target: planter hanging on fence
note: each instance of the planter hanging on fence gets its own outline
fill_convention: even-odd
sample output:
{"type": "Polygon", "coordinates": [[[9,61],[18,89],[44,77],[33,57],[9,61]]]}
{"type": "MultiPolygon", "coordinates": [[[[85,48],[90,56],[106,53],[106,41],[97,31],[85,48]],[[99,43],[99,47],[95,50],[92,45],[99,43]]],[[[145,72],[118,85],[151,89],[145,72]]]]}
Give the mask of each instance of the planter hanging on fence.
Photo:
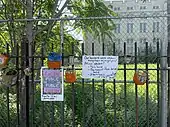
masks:
{"type": "Polygon", "coordinates": [[[18,74],[16,70],[10,70],[8,71],[3,74],[2,75],[2,80],[3,84],[8,85],[6,86],[11,85],[12,85],[16,83],[17,79],[17,74],[18,74]]]}
{"type": "Polygon", "coordinates": [[[147,77],[147,72],[145,71],[141,71],[137,70],[134,75],[133,80],[136,85],[144,85],[146,83],[147,77]]]}
{"type": "Polygon", "coordinates": [[[6,54],[0,54],[0,68],[4,68],[7,64],[9,59],[9,56],[6,54]]]}
{"type": "Polygon", "coordinates": [[[76,74],[75,70],[66,70],[65,73],[65,78],[66,82],[70,83],[74,83],[76,80],[76,74]]]}
{"type": "Polygon", "coordinates": [[[61,55],[58,54],[54,52],[53,52],[49,54],[48,59],[48,68],[55,69],[57,69],[61,67],[61,55]]]}

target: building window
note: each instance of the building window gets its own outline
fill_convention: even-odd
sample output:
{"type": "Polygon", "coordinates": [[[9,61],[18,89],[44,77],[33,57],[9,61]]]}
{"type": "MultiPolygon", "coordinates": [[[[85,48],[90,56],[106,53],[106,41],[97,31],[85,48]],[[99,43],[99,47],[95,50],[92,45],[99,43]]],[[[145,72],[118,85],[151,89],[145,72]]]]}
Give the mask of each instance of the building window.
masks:
{"type": "Polygon", "coordinates": [[[147,41],[147,39],[145,38],[141,38],[140,40],[140,44],[145,45],[145,44],[147,41]]]}
{"type": "Polygon", "coordinates": [[[140,10],[145,10],[146,8],[146,6],[140,6],[140,10]]]}
{"type": "Polygon", "coordinates": [[[153,32],[159,32],[159,27],[160,23],[158,22],[153,22],[153,32]]]}
{"type": "Polygon", "coordinates": [[[113,9],[113,6],[112,5],[108,5],[109,8],[113,9]]]}
{"type": "Polygon", "coordinates": [[[120,9],[120,7],[114,7],[114,11],[119,11],[120,9]]]}
{"type": "Polygon", "coordinates": [[[127,7],[127,10],[133,10],[133,7],[127,7]]]}
{"type": "Polygon", "coordinates": [[[126,44],[127,53],[125,54],[129,55],[132,55],[133,53],[133,46],[134,46],[133,42],[133,38],[129,38],[128,40],[127,38],[127,46],[126,44]]]}
{"type": "Polygon", "coordinates": [[[153,6],[153,9],[159,9],[159,6],[153,6]]]}
{"type": "Polygon", "coordinates": [[[120,33],[120,24],[116,24],[115,33],[120,33]]]}
{"type": "Polygon", "coordinates": [[[140,31],[141,33],[145,33],[146,31],[147,24],[145,23],[140,23],[140,31]]]}
{"type": "Polygon", "coordinates": [[[115,39],[116,49],[116,50],[118,53],[121,49],[121,40],[119,39],[115,39]]]}
{"type": "Polygon", "coordinates": [[[155,38],[154,36],[153,40],[153,44],[154,42],[155,44],[160,42],[160,39],[159,38],[155,38]]]}
{"type": "Polygon", "coordinates": [[[127,45],[131,45],[133,42],[133,38],[129,38],[131,39],[127,39],[127,45]]]}
{"type": "Polygon", "coordinates": [[[143,3],[150,2],[152,1],[150,0],[136,0],[137,3],[138,1],[143,3]]]}
{"type": "Polygon", "coordinates": [[[127,33],[133,33],[133,23],[127,23],[127,33]]]}

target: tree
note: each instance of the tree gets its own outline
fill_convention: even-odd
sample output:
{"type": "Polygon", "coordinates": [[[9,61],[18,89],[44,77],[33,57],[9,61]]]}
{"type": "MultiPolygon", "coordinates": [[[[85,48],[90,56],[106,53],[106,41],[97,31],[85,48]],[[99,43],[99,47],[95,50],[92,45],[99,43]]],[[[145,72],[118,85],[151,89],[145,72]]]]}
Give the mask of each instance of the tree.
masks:
{"type": "MultiPolygon", "coordinates": [[[[78,17],[82,18],[91,17],[114,16],[116,15],[111,10],[106,7],[102,0],[83,0],[85,1],[79,0],[32,0],[0,0],[2,4],[2,8],[0,12],[0,16],[3,22],[0,26],[1,27],[0,38],[0,43],[4,45],[7,43],[10,47],[11,53],[17,55],[17,46],[23,47],[26,42],[29,46],[29,56],[39,53],[40,49],[39,46],[43,41],[43,45],[47,48],[47,51],[51,49],[53,44],[60,46],[60,31],[61,25],[59,21],[55,20],[48,20],[44,21],[38,20],[34,21],[33,18],[40,19],[49,19],[69,17],[71,16],[65,14],[65,10],[69,10],[73,17],[78,17]],[[3,21],[8,20],[8,23],[3,21]],[[15,20],[22,20],[19,22],[15,20]]],[[[99,37],[99,40],[103,40],[107,36],[111,38],[111,32],[114,28],[114,24],[112,20],[109,19],[105,20],[77,20],[71,24],[73,28],[79,31],[85,28],[88,32],[93,34],[95,37],[99,37]]],[[[23,114],[21,118],[22,126],[26,126],[25,121],[25,108],[26,101],[25,96],[25,87],[23,82],[21,86],[21,92],[20,96],[24,97],[20,99],[21,108],[21,114],[23,114]]],[[[77,43],[78,41],[65,31],[64,34],[65,43],[69,45],[72,43],[77,43]]],[[[33,58],[29,58],[29,68],[35,65],[31,62],[33,58]]],[[[24,56],[25,49],[21,48],[20,55],[24,56]]],[[[36,66],[41,66],[40,61],[36,61],[36,66]]],[[[22,63],[23,69],[27,67],[24,63],[24,60],[22,60],[23,65],[22,63]]],[[[68,45],[68,54],[70,50],[68,45]]],[[[87,34],[83,30],[84,35],[87,34]]],[[[60,50],[55,47],[58,52],[60,50]]],[[[34,85],[33,87],[29,90],[33,90],[34,85]]],[[[31,99],[30,102],[33,103],[31,99]]]]}

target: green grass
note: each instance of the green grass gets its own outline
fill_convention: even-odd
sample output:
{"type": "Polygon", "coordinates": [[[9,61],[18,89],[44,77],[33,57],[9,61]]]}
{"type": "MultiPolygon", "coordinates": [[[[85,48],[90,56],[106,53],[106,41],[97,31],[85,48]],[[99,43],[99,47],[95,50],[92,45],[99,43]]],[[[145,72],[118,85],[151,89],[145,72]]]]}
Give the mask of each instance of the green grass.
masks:
{"type": "MultiPolygon", "coordinates": [[[[127,81],[131,81],[131,83],[126,83],[126,86],[128,90],[127,91],[127,92],[131,92],[135,93],[135,84],[133,82],[133,76],[135,72],[135,65],[133,64],[127,64],[126,67],[127,71],[126,69],[126,79],[127,81]],[[130,69],[132,70],[127,70],[130,69]]],[[[148,86],[148,90],[149,96],[151,100],[157,101],[157,95],[158,97],[157,92],[158,84],[156,83],[149,83],[148,86]]],[[[157,80],[157,65],[155,64],[148,64],[148,69],[153,69],[148,71],[149,77],[149,81],[154,82],[152,81],[156,82],[157,80]]],[[[124,81],[124,65],[120,64],[119,63],[119,67],[115,78],[117,82],[118,81],[124,81]]],[[[138,86],[138,96],[144,96],[142,97],[146,96],[146,84],[145,84],[141,86],[138,86]]],[[[118,94],[120,93],[122,89],[121,87],[124,86],[124,83],[116,83],[116,93],[118,94]]],[[[146,70],[146,65],[144,64],[138,64],[137,67],[137,69],[141,69],[146,70]]],[[[108,89],[113,90],[113,83],[106,83],[106,85],[105,85],[108,89]]],[[[77,77],[81,80],[82,75],[81,71],[77,71],[76,74],[77,72],[77,77]]],[[[97,88],[97,84],[102,84],[100,83],[95,83],[97,88]]]]}

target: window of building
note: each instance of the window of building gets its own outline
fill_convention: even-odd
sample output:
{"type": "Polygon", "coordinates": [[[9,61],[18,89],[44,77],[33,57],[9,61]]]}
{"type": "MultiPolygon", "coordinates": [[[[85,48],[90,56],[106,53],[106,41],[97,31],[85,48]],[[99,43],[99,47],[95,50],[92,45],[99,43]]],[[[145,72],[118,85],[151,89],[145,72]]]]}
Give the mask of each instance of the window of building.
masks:
{"type": "Polygon", "coordinates": [[[133,10],[133,7],[127,7],[127,10],[133,10]]]}
{"type": "Polygon", "coordinates": [[[128,37],[127,41],[127,45],[131,45],[133,42],[133,38],[131,38],[129,39],[128,37]]]}
{"type": "Polygon", "coordinates": [[[140,23],[140,31],[141,33],[145,33],[146,31],[147,24],[145,23],[140,23]]]}
{"type": "Polygon", "coordinates": [[[139,51],[141,53],[145,53],[146,44],[147,40],[146,38],[140,38],[139,43],[139,48],[140,46],[139,51]]]}
{"type": "Polygon", "coordinates": [[[121,50],[121,43],[120,45],[121,41],[118,37],[118,39],[115,39],[116,48],[116,52],[117,51],[121,50]]]}
{"type": "Polygon", "coordinates": [[[120,24],[116,24],[115,31],[115,33],[120,33],[120,24]]]}
{"type": "Polygon", "coordinates": [[[127,23],[127,33],[133,33],[133,25],[135,24],[131,23],[127,23]]]}
{"type": "Polygon", "coordinates": [[[143,2],[141,3],[151,2],[151,0],[136,0],[136,2],[143,2]]]}
{"type": "Polygon", "coordinates": [[[120,7],[114,7],[114,11],[119,11],[120,9],[120,7]]]}
{"type": "Polygon", "coordinates": [[[158,22],[153,22],[153,32],[159,32],[160,30],[159,31],[160,23],[158,22]]]}
{"type": "Polygon", "coordinates": [[[160,38],[156,38],[154,37],[153,39],[153,43],[159,43],[160,42],[160,38]]]}
{"type": "Polygon", "coordinates": [[[153,9],[159,9],[159,6],[153,6],[153,9]]]}
{"type": "Polygon", "coordinates": [[[126,54],[128,55],[132,55],[133,53],[133,49],[134,43],[133,42],[133,38],[128,38],[127,40],[126,49],[127,49],[126,52],[127,50],[126,54]]]}
{"type": "Polygon", "coordinates": [[[141,38],[140,40],[140,44],[145,45],[145,44],[147,41],[147,39],[145,38],[141,38]]]}
{"type": "Polygon", "coordinates": [[[113,6],[112,5],[108,5],[109,8],[113,9],[113,6]]]}
{"type": "Polygon", "coordinates": [[[140,6],[140,10],[145,10],[146,8],[146,6],[140,6]]]}

